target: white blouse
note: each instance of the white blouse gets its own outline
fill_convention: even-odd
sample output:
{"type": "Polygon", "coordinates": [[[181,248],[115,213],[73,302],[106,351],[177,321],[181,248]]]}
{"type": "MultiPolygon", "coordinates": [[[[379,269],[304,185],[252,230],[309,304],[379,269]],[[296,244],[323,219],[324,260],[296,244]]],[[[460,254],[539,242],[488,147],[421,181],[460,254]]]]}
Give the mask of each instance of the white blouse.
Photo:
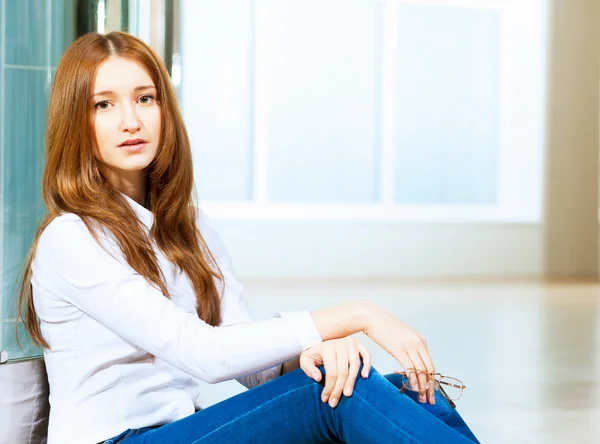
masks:
{"type": "MultiPolygon", "coordinates": [[[[97,243],[79,217],[68,212],[53,220],[40,237],[33,266],[32,282],[34,303],[44,337],[51,347],[44,355],[50,386],[50,410],[48,444],[97,443],[129,429],[169,423],[195,413],[199,381],[214,383],[236,378],[249,389],[281,375],[281,364],[322,340],[309,312],[278,313],[271,319],[257,322],[252,319],[244,298],[242,285],[235,279],[230,258],[218,235],[206,222],[204,213],[198,212],[198,227],[225,277],[225,289],[221,303],[222,322],[219,327],[210,326],[197,317],[195,295],[188,279],[154,247],[171,299],[167,298],[128,265],[113,236],[107,233],[100,237],[102,247],[97,243]]],[[[153,213],[125,196],[147,230],[153,225],[153,213]]]]}

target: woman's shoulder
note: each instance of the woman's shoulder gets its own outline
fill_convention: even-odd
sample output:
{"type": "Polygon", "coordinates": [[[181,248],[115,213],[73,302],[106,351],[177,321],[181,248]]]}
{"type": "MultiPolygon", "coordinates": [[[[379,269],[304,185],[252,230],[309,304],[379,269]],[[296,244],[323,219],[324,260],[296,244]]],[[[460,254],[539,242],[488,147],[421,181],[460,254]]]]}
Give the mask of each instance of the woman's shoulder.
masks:
{"type": "Polygon", "coordinates": [[[36,258],[53,261],[66,254],[76,254],[94,239],[87,226],[79,215],[72,213],[62,213],[52,219],[39,235],[36,251],[36,258]]]}
{"type": "Polygon", "coordinates": [[[46,239],[70,234],[72,235],[76,235],[84,230],[87,231],[84,223],[80,216],[74,213],[62,213],[52,219],[42,232],[40,235],[40,239],[46,239]]]}

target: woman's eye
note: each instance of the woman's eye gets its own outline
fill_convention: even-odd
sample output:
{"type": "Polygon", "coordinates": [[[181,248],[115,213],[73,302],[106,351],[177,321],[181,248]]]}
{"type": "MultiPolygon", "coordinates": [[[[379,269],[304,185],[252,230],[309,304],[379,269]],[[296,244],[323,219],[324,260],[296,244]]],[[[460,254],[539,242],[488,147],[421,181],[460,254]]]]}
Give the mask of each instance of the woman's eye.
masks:
{"type": "Polygon", "coordinates": [[[108,101],[101,101],[97,103],[93,106],[97,109],[99,109],[103,110],[108,109],[109,105],[110,105],[108,101]]]}
{"type": "Polygon", "coordinates": [[[144,95],[139,99],[142,104],[150,104],[154,100],[154,96],[150,95],[144,95]]]}

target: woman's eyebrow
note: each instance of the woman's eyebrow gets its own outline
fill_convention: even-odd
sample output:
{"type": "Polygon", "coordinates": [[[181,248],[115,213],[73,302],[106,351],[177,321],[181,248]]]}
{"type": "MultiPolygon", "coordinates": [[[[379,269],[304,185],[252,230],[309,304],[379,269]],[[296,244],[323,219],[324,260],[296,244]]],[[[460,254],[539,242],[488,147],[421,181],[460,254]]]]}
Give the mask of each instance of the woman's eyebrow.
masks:
{"type": "MultiPolygon", "coordinates": [[[[101,91],[93,94],[92,97],[101,95],[105,96],[114,95],[116,94],[113,91],[109,90],[104,90],[106,91],[101,91]]],[[[151,85],[147,85],[145,86],[139,86],[134,89],[135,93],[136,92],[149,89],[156,89],[155,86],[151,85]]]]}

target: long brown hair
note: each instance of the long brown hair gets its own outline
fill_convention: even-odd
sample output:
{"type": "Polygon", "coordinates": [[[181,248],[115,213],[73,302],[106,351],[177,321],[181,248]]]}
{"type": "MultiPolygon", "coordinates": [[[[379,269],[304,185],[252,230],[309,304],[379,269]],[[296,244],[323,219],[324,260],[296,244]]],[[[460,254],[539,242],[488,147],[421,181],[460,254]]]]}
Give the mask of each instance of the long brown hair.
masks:
{"type": "Polygon", "coordinates": [[[50,348],[42,336],[34,306],[31,286],[32,264],[40,235],[53,219],[65,212],[77,214],[98,242],[98,230],[107,229],[115,236],[129,265],[152,285],[159,289],[165,297],[170,297],[152,245],[152,239],[169,260],[188,276],[195,291],[198,317],[214,327],[221,322],[220,297],[214,278],[218,278],[223,284],[223,276],[197,228],[194,201],[193,170],[190,143],[166,69],[156,54],[142,41],[131,35],[119,32],[112,32],[105,35],[94,33],[86,34],[75,41],[64,54],[57,69],[49,101],[46,138],[47,158],[42,181],[42,194],[48,212],[39,227],[26,261],[18,305],[19,315],[36,345],[50,348]],[[144,227],[124,197],[101,175],[94,149],[94,133],[91,123],[92,108],[89,101],[98,67],[111,56],[118,56],[137,62],[145,68],[155,84],[162,117],[162,131],[157,155],[147,169],[147,185],[146,206],[154,214],[154,222],[147,237],[144,227]],[[214,268],[208,262],[205,255],[210,258],[214,268]]]}

